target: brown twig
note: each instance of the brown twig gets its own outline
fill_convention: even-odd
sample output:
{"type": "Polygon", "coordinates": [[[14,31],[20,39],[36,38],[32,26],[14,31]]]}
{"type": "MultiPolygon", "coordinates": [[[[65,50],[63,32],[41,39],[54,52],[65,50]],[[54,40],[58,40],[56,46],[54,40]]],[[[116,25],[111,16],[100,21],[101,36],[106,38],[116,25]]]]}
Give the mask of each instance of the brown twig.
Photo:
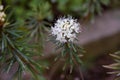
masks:
{"type": "Polygon", "coordinates": [[[80,67],[77,63],[73,56],[72,57],[72,58],[79,71],[80,73],[81,80],[84,80],[84,78],[80,68],[78,67],[80,67]]]}

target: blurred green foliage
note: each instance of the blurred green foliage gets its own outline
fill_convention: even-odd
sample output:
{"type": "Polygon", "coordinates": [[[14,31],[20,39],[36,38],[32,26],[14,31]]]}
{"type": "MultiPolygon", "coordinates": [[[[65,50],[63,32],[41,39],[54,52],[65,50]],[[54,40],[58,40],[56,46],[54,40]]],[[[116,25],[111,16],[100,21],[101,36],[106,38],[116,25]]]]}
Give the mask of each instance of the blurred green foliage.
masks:
{"type": "Polygon", "coordinates": [[[12,66],[16,64],[17,65],[18,63],[18,69],[16,73],[18,73],[18,80],[21,80],[22,78],[22,72],[27,70],[31,72],[34,76],[36,80],[38,80],[38,77],[37,77],[40,71],[38,70],[42,70],[40,68],[40,66],[37,62],[36,64],[32,59],[32,56],[30,57],[31,54],[29,53],[33,53],[32,52],[29,46],[28,45],[27,43],[26,45],[26,40],[24,36],[23,37],[24,33],[24,32],[18,29],[20,28],[16,25],[18,24],[8,23],[10,22],[5,22],[4,24],[0,26],[0,68],[3,72],[7,72],[5,71],[9,72],[11,70],[12,66]]]}
{"type": "Polygon", "coordinates": [[[46,41],[45,37],[46,39],[45,35],[46,37],[47,32],[49,32],[48,26],[50,26],[50,23],[49,25],[48,20],[52,20],[53,17],[52,16],[51,6],[48,1],[40,0],[41,1],[37,0],[34,0],[30,2],[31,12],[26,20],[26,24],[25,27],[26,25],[28,29],[28,33],[27,37],[29,37],[31,42],[33,42],[31,43],[38,45],[34,48],[38,50],[35,51],[39,51],[35,53],[40,53],[38,54],[42,53],[42,51],[44,47],[44,42],[46,41]]]}
{"type": "Polygon", "coordinates": [[[39,20],[49,19],[47,20],[52,20],[53,17],[51,9],[51,4],[46,0],[32,0],[29,5],[30,5],[32,11],[30,12],[32,13],[31,16],[35,16],[34,17],[39,20]]]}
{"type": "MultiPolygon", "coordinates": [[[[69,14],[70,15],[79,16],[81,18],[87,18],[85,17],[92,19],[90,18],[94,18],[94,15],[97,14],[101,14],[103,9],[104,9],[105,5],[106,7],[110,5],[112,4],[110,4],[111,0],[28,0],[30,1],[24,0],[2,0],[5,5],[9,5],[14,12],[15,18],[15,19],[20,20],[18,21],[22,23],[21,24],[25,21],[22,21],[28,17],[26,16],[33,14],[33,12],[34,14],[33,9],[35,12],[36,6],[39,6],[39,8],[36,8],[40,10],[39,15],[36,16],[39,18],[48,20],[52,20],[54,16],[53,16],[55,13],[67,15],[69,14]]],[[[113,1],[116,2],[118,1],[113,1]]]]}
{"type": "Polygon", "coordinates": [[[50,12],[51,9],[50,8],[51,6],[47,0],[28,0],[30,1],[24,0],[2,0],[2,1],[6,6],[10,7],[10,10],[8,11],[13,11],[15,17],[13,18],[18,21],[19,21],[19,24],[22,25],[24,24],[24,19],[25,21],[28,17],[28,16],[32,15],[36,15],[37,18],[41,18],[41,20],[45,19],[52,20],[53,16],[51,10],[50,12]],[[38,10],[39,8],[39,15],[37,15],[36,14],[36,9],[38,12],[37,8],[38,10]],[[35,10],[35,14],[34,12],[35,10]]]}
{"type": "Polygon", "coordinates": [[[56,18],[55,14],[58,15],[69,15],[76,16],[82,19],[86,19],[91,20],[95,18],[93,17],[97,14],[102,14],[102,11],[107,7],[115,6],[119,6],[120,5],[120,1],[118,0],[28,0],[30,1],[24,0],[2,0],[3,3],[7,6],[9,5],[14,14],[14,19],[19,20],[20,25],[21,24],[24,24],[24,20],[31,14],[33,14],[33,9],[35,10],[36,5],[39,6],[40,10],[39,15],[36,16],[42,19],[42,20],[45,19],[49,21],[53,20],[53,18],[56,18]]]}
{"type": "Polygon", "coordinates": [[[26,19],[29,12],[30,12],[30,8],[29,5],[30,1],[24,0],[2,0],[2,1],[5,5],[9,7],[9,10],[10,12],[13,11],[14,16],[13,20],[14,19],[16,20],[20,22],[18,23],[21,25],[23,25],[25,17],[26,19]]]}
{"type": "Polygon", "coordinates": [[[101,14],[103,9],[103,6],[108,6],[110,4],[110,0],[56,0],[56,1],[58,5],[59,6],[57,6],[59,10],[65,14],[69,14],[76,15],[80,16],[82,18],[86,18],[86,17],[91,19],[94,18],[95,14],[101,14]]]}
{"type": "Polygon", "coordinates": [[[9,5],[14,12],[15,18],[15,19],[19,20],[19,23],[23,24],[24,20],[30,15],[33,14],[36,8],[36,6],[39,6],[39,11],[40,9],[39,15],[37,15],[37,18],[41,18],[42,20],[45,19],[49,21],[53,20],[54,16],[54,14],[63,15],[67,15],[78,16],[82,19],[86,19],[91,20],[95,18],[93,17],[97,14],[102,14],[102,11],[107,7],[115,6],[119,6],[120,2],[119,0],[28,0],[30,1],[24,0],[2,0],[5,5],[9,5]]]}
{"type": "MultiPolygon", "coordinates": [[[[26,42],[28,42],[28,38],[26,37],[26,33],[27,29],[24,29],[26,28],[20,26],[18,21],[16,20],[18,19],[13,19],[15,15],[10,12],[12,11],[7,11],[9,12],[5,12],[9,14],[7,15],[5,21],[3,22],[0,21],[0,70],[3,72],[7,72],[9,73],[13,66],[16,65],[17,65],[17,69],[15,76],[17,76],[17,80],[22,80],[22,73],[26,71],[28,71],[32,73],[31,75],[33,75],[33,79],[38,80],[44,80],[40,75],[42,72],[42,68],[41,68],[42,66],[38,63],[37,63],[32,59],[34,55],[33,53],[34,53],[32,45],[30,45],[26,42]]],[[[13,74],[12,75],[13,77],[13,74]]]]}

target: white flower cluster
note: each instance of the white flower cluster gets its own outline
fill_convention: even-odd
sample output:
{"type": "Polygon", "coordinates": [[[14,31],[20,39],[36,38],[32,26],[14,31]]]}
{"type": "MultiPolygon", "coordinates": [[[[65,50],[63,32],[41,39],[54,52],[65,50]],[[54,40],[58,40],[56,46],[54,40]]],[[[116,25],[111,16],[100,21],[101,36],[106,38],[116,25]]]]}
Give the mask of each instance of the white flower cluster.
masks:
{"type": "Polygon", "coordinates": [[[76,39],[77,35],[77,34],[81,32],[80,28],[80,24],[76,21],[78,20],[71,18],[73,17],[69,17],[67,18],[63,17],[63,18],[58,19],[54,26],[54,27],[51,28],[52,31],[52,35],[55,36],[56,36],[56,40],[61,42],[62,43],[68,42],[72,42],[76,39]]]}
{"type": "Polygon", "coordinates": [[[5,20],[6,14],[2,11],[3,9],[3,5],[0,5],[0,22],[4,22],[5,20]]]}

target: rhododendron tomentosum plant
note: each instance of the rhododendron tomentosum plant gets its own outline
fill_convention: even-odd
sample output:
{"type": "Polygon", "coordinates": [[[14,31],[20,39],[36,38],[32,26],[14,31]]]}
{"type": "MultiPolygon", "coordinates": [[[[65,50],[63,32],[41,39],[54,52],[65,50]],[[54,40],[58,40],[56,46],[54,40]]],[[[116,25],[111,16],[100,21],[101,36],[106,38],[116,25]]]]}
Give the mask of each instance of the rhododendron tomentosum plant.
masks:
{"type": "Polygon", "coordinates": [[[52,35],[51,39],[52,37],[51,41],[55,43],[57,47],[55,48],[58,49],[60,48],[61,52],[56,58],[56,60],[61,58],[60,57],[64,58],[65,60],[66,61],[64,66],[63,68],[64,70],[67,65],[70,65],[70,73],[72,70],[74,65],[79,66],[79,64],[83,63],[82,62],[80,58],[81,54],[82,52],[83,54],[83,49],[78,46],[75,42],[76,40],[77,42],[77,36],[81,31],[80,23],[78,23],[76,19],[74,19],[70,16],[66,17],[65,17],[58,19],[54,25],[54,26],[51,27],[51,35],[52,35]]]}
{"type": "Polygon", "coordinates": [[[112,64],[108,65],[104,65],[103,67],[114,70],[115,71],[109,72],[107,73],[112,74],[116,74],[115,80],[120,80],[120,51],[116,52],[114,53],[116,54],[110,54],[113,58],[115,62],[112,64]]]}
{"type": "MultiPolygon", "coordinates": [[[[37,74],[39,74],[39,69],[40,71],[39,65],[36,63],[28,56],[32,55],[30,54],[29,53],[31,49],[29,49],[29,47],[26,48],[27,45],[24,38],[23,33],[25,32],[22,32],[22,31],[17,28],[19,28],[17,24],[13,23],[11,23],[11,19],[9,20],[8,21],[8,17],[10,18],[10,16],[7,16],[5,15],[4,11],[2,11],[4,6],[0,5],[0,72],[1,70],[3,74],[5,72],[9,73],[10,73],[10,72],[13,67],[17,69],[17,71],[15,73],[18,73],[18,75],[16,74],[18,78],[18,80],[23,80],[21,79],[22,77],[22,72],[28,70],[35,76],[35,80],[38,80],[37,74]],[[13,66],[17,65],[16,66],[16,67],[13,66]]],[[[15,74],[11,74],[12,75],[13,75],[15,74]]],[[[13,69],[12,71],[14,71],[13,69]]]]}
{"type": "Polygon", "coordinates": [[[38,2],[37,2],[33,0],[32,4],[31,5],[31,11],[32,11],[30,15],[28,16],[27,21],[27,25],[26,25],[28,29],[28,36],[26,36],[30,38],[30,43],[31,41],[33,45],[36,45],[35,50],[37,52],[34,52],[39,54],[43,53],[44,46],[45,40],[47,35],[46,35],[49,30],[49,27],[48,26],[50,25],[48,21],[47,21],[44,19],[50,20],[46,18],[50,17],[52,15],[51,13],[50,6],[49,2],[44,0],[38,0],[38,2]]]}

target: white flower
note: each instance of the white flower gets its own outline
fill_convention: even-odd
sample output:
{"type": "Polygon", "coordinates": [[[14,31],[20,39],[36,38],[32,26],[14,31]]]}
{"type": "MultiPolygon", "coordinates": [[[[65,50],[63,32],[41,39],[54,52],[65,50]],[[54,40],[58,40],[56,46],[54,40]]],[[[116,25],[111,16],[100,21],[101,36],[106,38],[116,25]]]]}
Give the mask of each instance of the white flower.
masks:
{"type": "Polygon", "coordinates": [[[77,35],[77,34],[81,32],[80,28],[80,24],[76,21],[78,20],[71,18],[73,17],[69,17],[67,18],[63,17],[63,18],[58,19],[54,25],[55,26],[51,28],[52,34],[52,35],[56,37],[56,40],[61,42],[62,43],[68,42],[72,42],[76,39],[77,35]]]}
{"type": "Polygon", "coordinates": [[[3,10],[3,5],[0,5],[0,11],[3,10]]]}
{"type": "Polygon", "coordinates": [[[6,13],[5,15],[4,11],[1,10],[3,10],[3,6],[1,4],[0,7],[0,22],[4,22],[5,21],[6,13]]]}

